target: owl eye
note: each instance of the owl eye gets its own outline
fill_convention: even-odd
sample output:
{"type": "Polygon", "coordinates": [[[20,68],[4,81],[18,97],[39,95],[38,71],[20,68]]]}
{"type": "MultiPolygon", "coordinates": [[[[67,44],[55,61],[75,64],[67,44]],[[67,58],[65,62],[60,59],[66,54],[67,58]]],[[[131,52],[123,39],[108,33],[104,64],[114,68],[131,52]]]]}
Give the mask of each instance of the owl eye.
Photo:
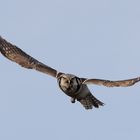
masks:
{"type": "Polygon", "coordinates": [[[66,83],[69,83],[69,80],[66,80],[66,83]]]}
{"type": "Polygon", "coordinates": [[[70,83],[71,84],[73,84],[73,80],[71,78],[70,83]]]}

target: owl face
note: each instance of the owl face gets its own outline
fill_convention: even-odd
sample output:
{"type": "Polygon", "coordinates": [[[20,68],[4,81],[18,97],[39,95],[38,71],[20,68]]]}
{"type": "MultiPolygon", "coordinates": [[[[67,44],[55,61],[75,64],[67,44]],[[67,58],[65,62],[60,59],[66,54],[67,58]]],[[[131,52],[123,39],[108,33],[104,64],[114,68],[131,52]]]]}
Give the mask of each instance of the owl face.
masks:
{"type": "Polygon", "coordinates": [[[76,95],[74,94],[80,89],[81,85],[80,78],[76,77],[75,75],[67,74],[63,74],[58,78],[58,82],[59,86],[63,92],[67,94],[72,97],[76,95]]]}

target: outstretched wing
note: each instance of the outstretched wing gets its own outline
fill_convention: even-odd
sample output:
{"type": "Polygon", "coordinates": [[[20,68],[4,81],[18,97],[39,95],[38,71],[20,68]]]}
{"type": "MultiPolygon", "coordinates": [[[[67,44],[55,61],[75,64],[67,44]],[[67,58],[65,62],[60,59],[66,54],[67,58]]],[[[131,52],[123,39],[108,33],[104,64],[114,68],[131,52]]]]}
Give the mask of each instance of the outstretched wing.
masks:
{"type": "Polygon", "coordinates": [[[83,79],[83,84],[90,84],[101,85],[99,86],[103,85],[101,86],[114,87],[126,87],[131,86],[140,81],[140,77],[135,78],[126,80],[114,81],[99,79],[87,79],[83,78],[82,81],[83,79]]]}
{"type": "Polygon", "coordinates": [[[39,71],[50,75],[54,77],[58,76],[57,75],[57,71],[54,69],[40,62],[29,55],[27,54],[19,48],[16,46],[10,43],[1,37],[0,38],[0,51],[4,56],[12,61],[16,62],[17,63],[23,67],[30,69],[34,69],[39,71]]]}

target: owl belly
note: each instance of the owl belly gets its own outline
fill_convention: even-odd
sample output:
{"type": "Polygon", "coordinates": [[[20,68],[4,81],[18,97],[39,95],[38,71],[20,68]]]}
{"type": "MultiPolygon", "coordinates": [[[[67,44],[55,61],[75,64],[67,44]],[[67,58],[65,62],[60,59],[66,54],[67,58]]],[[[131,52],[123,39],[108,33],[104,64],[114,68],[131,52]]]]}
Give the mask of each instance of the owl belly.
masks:
{"type": "Polygon", "coordinates": [[[66,89],[61,88],[62,91],[67,95],[78,100],[80,100],[84,98],[88,95],[89,95],[90,92],[87,86],[83,84],[84,85],[80,85],[82,86],[78,89],[74,88],[70,88],[70,87],[66,89]]]}
{"type": "Polygon", "coordinates": [[[91,94],[89,89],[88,89],[87,85],[85,85],[83,84],[81,88],[76,94],[76,99],[79,100],[84,99],[87,95],[91,94]]]}

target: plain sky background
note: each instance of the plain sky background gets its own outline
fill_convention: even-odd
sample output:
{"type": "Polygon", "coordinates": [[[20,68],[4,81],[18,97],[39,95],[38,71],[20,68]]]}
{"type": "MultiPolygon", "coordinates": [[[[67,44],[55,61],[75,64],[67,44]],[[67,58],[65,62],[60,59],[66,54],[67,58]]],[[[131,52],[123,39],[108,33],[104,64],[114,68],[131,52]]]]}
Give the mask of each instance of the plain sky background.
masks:
{"type": "MultiPolygon", "coordinates": [[[[140,0],[50,0],[0,0],[0,35],[42,62],[63,72],[75,74],[81,77],[98,78],[113,80],[129,79],[140,76],[140,0]]],[[[140,140],[140,83],[128,88],[109,88],[92,85],[89,86],[95,96],[106,104],[104,107],[87,111],[77,102],[71,105],[70,98],[63,94],[60,90],[55,79],[47,75],[31,70],[23,69],[16,64],[9,61],[0,54],[0,139],[3,140],[133,140],[140,140]]]]}

